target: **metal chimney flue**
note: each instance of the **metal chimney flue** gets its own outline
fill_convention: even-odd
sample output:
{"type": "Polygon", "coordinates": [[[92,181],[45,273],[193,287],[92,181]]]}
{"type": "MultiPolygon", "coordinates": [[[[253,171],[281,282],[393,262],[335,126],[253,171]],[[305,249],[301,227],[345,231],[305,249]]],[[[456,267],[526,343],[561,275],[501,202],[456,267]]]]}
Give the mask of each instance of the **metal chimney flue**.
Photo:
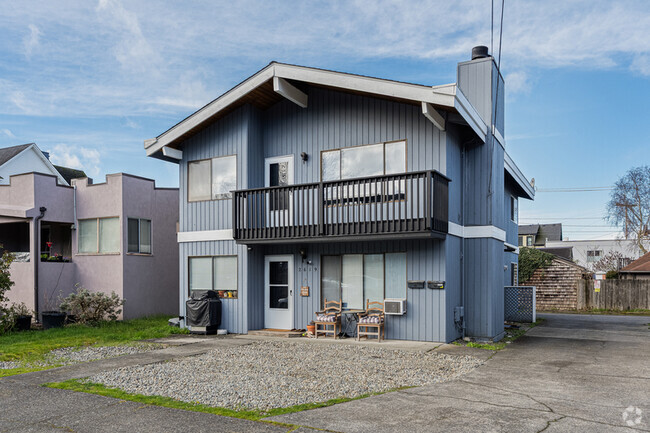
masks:
{"type": "Polygon", "coordinates": [[[472,48],[472,52],[471,57],[472,60],[489,57],[488,51],[488,47],[486,46],[477,46],[472,48]]]}

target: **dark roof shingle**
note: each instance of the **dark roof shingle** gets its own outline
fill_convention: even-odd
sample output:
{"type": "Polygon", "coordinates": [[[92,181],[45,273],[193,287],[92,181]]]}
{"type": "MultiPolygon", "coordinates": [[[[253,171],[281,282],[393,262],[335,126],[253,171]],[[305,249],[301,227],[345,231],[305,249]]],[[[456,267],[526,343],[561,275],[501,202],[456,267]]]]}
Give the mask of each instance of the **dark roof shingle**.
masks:
{"type": "Polygon", "coordinates": [[[58,171],[68,184],[71,184],[71,179],[82,178],[88,177],[83,170],[81,170],[60,166],[54,164],[55,169],[58,171]]]}
{"type": "Polygon", "coordinates": [[[21,152],[33,144],[33,143],[26,144],[9,147],[4,148],[0,148],[0,166],[4,164],[13,158],[21,152]]]}
{"type": "Polygon", "coordinates": [[[631,263],[627,266],[621,269],[620,272],[645,272],[650,273],[650,253],[646,253],[646,254],[631,263]]]}

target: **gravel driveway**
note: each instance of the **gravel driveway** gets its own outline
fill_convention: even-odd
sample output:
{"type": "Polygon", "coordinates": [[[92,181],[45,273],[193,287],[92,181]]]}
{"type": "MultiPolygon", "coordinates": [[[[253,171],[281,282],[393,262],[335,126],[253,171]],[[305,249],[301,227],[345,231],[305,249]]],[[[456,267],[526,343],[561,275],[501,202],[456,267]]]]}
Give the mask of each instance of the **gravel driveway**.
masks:
{"type": "Polygon", "coordinates": [[[321,402],[340,397],[352,397],[409,386],[417,386],[448,380],[469,372],[483,362],[474,358],[452,356],[430,352],[417,352],[360,346],[342,345],[318,345],[299,342],[260,341],[241,346],[220,348],[204,354],[170,362],[122,368],[102,373],[88,378],[89,382],[101,383],[109,387],[119,388],[130,393],[165,396],[189,402],[198,402],[206,405],[236,409],[266,409],[309,403],[321,402]]]}

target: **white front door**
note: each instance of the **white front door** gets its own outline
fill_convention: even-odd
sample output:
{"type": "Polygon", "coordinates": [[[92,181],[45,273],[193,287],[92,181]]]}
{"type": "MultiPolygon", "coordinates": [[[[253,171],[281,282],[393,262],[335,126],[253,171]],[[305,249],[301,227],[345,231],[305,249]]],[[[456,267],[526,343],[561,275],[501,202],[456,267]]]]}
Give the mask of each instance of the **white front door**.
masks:
{"type": "Polygon", "coordinates": [[[268,329],[285,329],[290,330],[294,328],[293,321],[293,256],[291,255],[265,256],[265,320],[264,327],[268,329]]]}
{"type": "MultiPolygon", "coordinates": [[[[292,216],[293,198],[291,193],[285,190],[272,190],[267,193],[267,225],[270,227],[279,227],[292,225],[293,215],[292,216]]],[[[280,187],[292,185],[294,183],[293,162],[293,154],[287,156],[271,157],[265,159],[265,187],[280,187]]]]}

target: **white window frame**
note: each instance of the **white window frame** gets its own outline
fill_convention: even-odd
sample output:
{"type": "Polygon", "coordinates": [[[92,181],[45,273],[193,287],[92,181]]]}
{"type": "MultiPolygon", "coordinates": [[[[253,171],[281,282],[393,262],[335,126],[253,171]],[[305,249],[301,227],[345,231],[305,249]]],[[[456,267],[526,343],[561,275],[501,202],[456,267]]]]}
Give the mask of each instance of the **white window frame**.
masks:
{"type": "Polygon", "coordinates": [[[189,256],[187,261],[188,265],[187,279],[188,295],[190,295],[193,290],[204,290],[202,289],[191,289],[191,263],[192,259],[204,259],[208,258],[212,259],[211,262],[211,274],[212,288],[209,290],[213,290],[217,291],[222,289],[215,288],[215,273],[214,275],[215,260],[219,258],[235,258],[235,272],[236,288],[228,291],[232,291],[236,292],[236,296],[229,298],[225,297],[221,299],[239,299],[239,280],[238,257],[237,255],[216,255],[212,256],[189,256]]]}
{"type": "Polygon", "coordinates": [[[76,220],[79,222],[84,221],[89,221],[96,220],[96,232],[95,251],[87,252],[80,252],[80,246],[81,238],[80,229],[81,225],[79,224],[77,225],[79,230],[77,232],[77,255],[110,255],[121,254],[121,227],[120,220],[119,216],[110,216],[106,217],[84,218],[76,220]],[[112,251],[100,252],[100,220],[104,220],[107,219],[118,219],[118,227],[120,227],[118,246],[118,251],[112,251]]]}
{"type": "Polygon", "coordinates": [[[127,254],[152,255],[153,253],[153,224],[151,219],[147,218],[127,217],[127,234],[126,239],[127,249],[127,254]],[[138,251],[129,251],[130,240],[129,237],[129,220],[138,220],[138,238],[137,242],[138,246],[138,251]],[[149,221],[150,243],[150,252],[142,252],[141,235],[141,220],[149,221]]]}
{"type": "Polygon", "coordinates": [[[341,175],[341,165],[342,163],[341,152],[345,150],[364,147],[366,146],[383,145],[383,173],[380,175],[386,175],[386,146],[387,144],[404,142],[404,161],[405,165],[404,169],[404,173],[408,172],[408,142],[406,138],[405,139],[393,140],[382,142],[364,144],[333,149],[323,150],[320,153],[320,179],[325,182],[341,180],[353,179],[355,178],[343,178],[341,175]],[[339,178],[325,181],[323,179],[323,155],[330,152],[339,152],[339,178]]]}
{"type": "Polygon", "coordinates": [[[228,200],[232,199],[232,192],[220,194],[216,198],[213,189],[213,161],[219,159],[234,157],[235,163],[235,188],[238,188],[238,158],[237,154],[229,154],[231,155],[226,155],[210,158],[188,161],[187,166],[187,174],[186,178],[187,182],[186,191],[187,197],[187,201],[194,203],[194,202],[211,201],[228,200]],[[190,199],[190,163],[209,161],[209,169],[210,173],[209,177],[210,199],[205,199],[201,198],[197,199],[190,199]]]}
{"type": "Polygon", "coordinates": [[[591,250],[587,250],[587,263],[595,263],[601,260],[603,256],[603,250],[597,249],[593,249],[591,250]]]}

